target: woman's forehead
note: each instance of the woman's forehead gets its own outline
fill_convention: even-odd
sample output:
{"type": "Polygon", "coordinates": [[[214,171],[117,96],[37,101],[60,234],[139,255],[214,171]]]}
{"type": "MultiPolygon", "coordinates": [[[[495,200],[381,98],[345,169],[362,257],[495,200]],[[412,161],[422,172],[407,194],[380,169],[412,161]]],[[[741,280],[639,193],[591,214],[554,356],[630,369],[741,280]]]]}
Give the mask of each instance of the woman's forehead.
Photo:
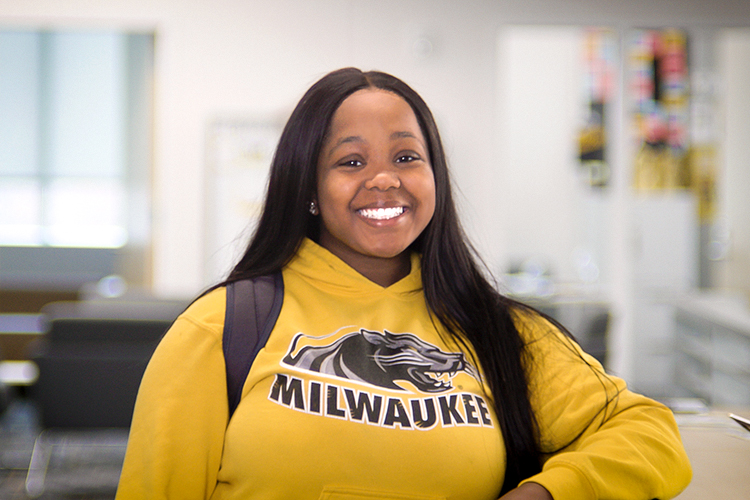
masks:
{"type": "Polygon", "coordinates": [[[327,139],[336,142],[342,141],[341,134],[356,136],[359,131],[365,132],[372,127],[377,127],[395,138],[406,137],[410,135],[422,139],[423,134],[415,113],[407,101],[397,94],[385,90],[368,88],[357,91],[344,100],[334,114],[330,124],[327,139]]]}

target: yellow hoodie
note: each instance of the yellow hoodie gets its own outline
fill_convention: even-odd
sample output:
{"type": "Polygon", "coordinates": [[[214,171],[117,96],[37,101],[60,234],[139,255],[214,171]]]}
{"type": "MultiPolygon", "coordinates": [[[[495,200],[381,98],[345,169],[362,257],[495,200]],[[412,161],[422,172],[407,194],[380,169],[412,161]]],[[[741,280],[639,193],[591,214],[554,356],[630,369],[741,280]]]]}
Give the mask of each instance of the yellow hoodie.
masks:
{"type": "MultiPolygon", "coordinates": [[[[117,500],[167,499],[184,500],[326,499],[335,500],[380,499],[497,499],[504,478],[505,454],[501,432],[477,368],[459,346],[445,341],[429,317],[422,291],[419,257],[413,256],[411,274],[388,288],[374,284],[318,245],[306,239],[296,257],[283,271],[285,290],[282,310],[269,340],[256,359],[243,388],[243,399],[229,422],[225,373],[221,342],[225,308],[225,289],[218,289],[196,301],[175,323],[158,347],[145,374],[138,396],[117,500]]],[[[622,381],[604,375],[597,363],[540,318],[519,315],[518,326],[528,344],[532,402],[540,424],[542,448],[551,453],[542,473],[530,479],[548,488],[556,500],[610,498],[626,499],[671,498],[688,484],[691,473],[670,411],[650,400],[627,391],[622,381]]]]}

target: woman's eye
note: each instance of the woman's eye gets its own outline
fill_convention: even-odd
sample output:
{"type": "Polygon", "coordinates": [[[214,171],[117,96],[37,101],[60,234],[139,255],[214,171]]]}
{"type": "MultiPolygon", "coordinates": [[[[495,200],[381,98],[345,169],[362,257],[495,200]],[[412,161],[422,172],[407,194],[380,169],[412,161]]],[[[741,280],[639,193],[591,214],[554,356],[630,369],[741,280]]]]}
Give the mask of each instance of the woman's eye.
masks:
{"type": "Polygon", "coordinates": [[[397,163],[407,163],[418,160],[419,158],[418,156],[410,154],[402,154],[397,157],[396,160],[397,163]]]}
{"type": "Polygon", "coordinates": [[[339,163],[340,166],[349,167],[357,167],[362,165],[363,164],[360,160],[354,159],[349,159],[343,161],[339,163]]]}

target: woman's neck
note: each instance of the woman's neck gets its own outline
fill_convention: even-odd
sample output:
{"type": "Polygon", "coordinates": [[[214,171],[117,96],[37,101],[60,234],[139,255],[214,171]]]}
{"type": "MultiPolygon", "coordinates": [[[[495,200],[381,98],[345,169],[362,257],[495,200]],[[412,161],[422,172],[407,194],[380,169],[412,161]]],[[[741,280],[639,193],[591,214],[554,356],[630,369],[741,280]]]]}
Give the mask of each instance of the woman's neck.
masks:
{"type": "Polygon", "coordinates": [[[390,286],[409,275],[411,271],[411,260],[408,250],[398,256],[391,258],[366,257],[353,263],[341,258],[348,264],[358,272],[373,282],[385,288],[390,286]]]}
{"type": "Polygon", "coordinates": [[[329,244],[325,244],[326,242],[319,243],[325,248],[359,273],[371,281],[385,288],[390,286],[404,278],[411,272],[411,255],[408,249],[393,257],[381,257],[366,255],[355,251],[345,245],[329,244]]]}

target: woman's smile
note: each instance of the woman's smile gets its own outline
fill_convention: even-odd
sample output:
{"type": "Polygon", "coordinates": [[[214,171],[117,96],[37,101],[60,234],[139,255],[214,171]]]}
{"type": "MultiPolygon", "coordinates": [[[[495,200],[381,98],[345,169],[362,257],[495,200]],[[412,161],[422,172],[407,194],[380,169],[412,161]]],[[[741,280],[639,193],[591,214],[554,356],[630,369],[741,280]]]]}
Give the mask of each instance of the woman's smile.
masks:
{"type": "Polygon", "coordinates": [[[401,206],[397,207],[368,209],[361,209],[357,211],[361,216],[367,219],[382,221],[383,220],[391,220],[403,214],[405,210],[405,208],[401,206]]]}

